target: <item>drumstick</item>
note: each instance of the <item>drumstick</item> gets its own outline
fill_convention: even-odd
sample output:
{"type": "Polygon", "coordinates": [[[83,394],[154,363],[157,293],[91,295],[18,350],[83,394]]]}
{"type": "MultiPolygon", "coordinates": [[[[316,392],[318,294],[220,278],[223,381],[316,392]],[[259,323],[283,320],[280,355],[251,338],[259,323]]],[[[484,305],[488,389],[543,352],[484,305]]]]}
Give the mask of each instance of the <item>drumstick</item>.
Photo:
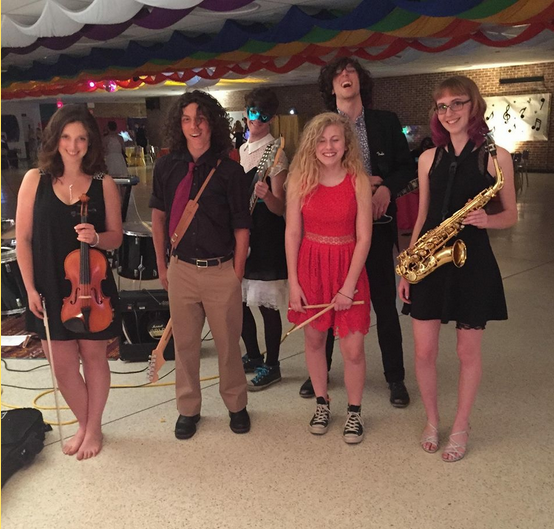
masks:
{"type": "MultiPolygon", "coordinates": [[[[320,316],[334,308],[334,303],[330,303],[329,305],[325,305],[325,308],[300,324],[299,326],[294,326],[286,333],[285,338],[289,336],[292,333],[296,331],[301,329],[314,320],[320,317],[320,316]]],[[[355,304],[360,305],[365,303],[362,299],[361,301],[353,302],[353,306],[355,304]]],[[[307,308],[309,307],[304,307],[307,308]]]]}
{"type": "Polygon", "coordinates": [[[325,313],[333,309],[334,307],[334,303],[332,303],[328,305],[324,309],[320,311],[313,316],[306,320],[298,326],[294,326],[286,333],[285,337],[287,337],[292,333],[304,327],[308,324],[312,322],[314,320],[318,318],[325,313]]]}
{"type": "MultiPolygon", "coordinates": [[[[330,304],[324,303],[320,304],[308,305],[303,306],[304,309],[317,309],[329,307],[327,306],[330,304]]],[[[360,305],[364,304],[364,300],[358,300],[360,301],[355,301],[351,304],[353,305],[360,305]]],[[[290,310],[294,310],[291,308],[287,309],[290,310]]]]}

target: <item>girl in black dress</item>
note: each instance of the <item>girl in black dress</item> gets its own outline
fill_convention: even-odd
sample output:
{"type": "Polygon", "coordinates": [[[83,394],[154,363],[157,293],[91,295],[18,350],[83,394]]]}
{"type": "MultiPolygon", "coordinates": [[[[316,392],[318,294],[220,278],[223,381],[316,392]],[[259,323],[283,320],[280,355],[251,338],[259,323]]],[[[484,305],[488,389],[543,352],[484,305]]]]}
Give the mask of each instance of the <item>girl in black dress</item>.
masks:
{"type": "Polygon", "coordinates": [[[56,376],[60,391],[79,422],[78,432],[64,446],[64,452],[69,455],[77,454],[78,460],[94,457],[102,448],[101,421],[110,386],[110,374],[106,352],[108,339],[119,335],[120,328],[117,289],[109,267],[107,280],[102,282],[102,290],[111,300],[114,316],[112,323],[106,330],[96,333],[77,334],[65,328],[60,315],[63,299],[71,293],[71,283],[65,279],[64,261],[68,253],[79,248],[82,241],[101,251],[118,248],[122,241],[122,223],[118,189],[111,177],[103,174],[105,167],[100,133],[95,120],[85,108],[73,104],[63,107],[54,114],[44,132],[38,167],[27,172],[20,187],[16,218],[17,256],[28,297],[27,330],[36,332],[41,338],[44,351],[48,351],[43,321],[42,295],[46,301],[56,376]],[[79,196],[86,194],[90,197],[88,223],[81,223],[79,196]],[[83,365],[84,378],[80,373],[80,360],[83,365]]]}
{"type": "MultiPolygon", "coordinates": [[[[456,321],[457,335],[457,351],[460,363],[457,411],[449,441],[442,455],[443,461],[451,462],[464,458],[469,434],[469,418],[481,378],[481,342],[487,321],[508,319],[501,275],[488,239],[487,229],[503,229],[515,225],[517,214],[511,155],[504,149],[498,147],[498,161],[506,182],[494,200],[496,208],[479,209],[468,214],[463,223],[465,227],[449,244],[459,237],[467,245],[467,260],[464,266],[457,268],[451,263],[445,264],[415,285],[411,285],[402,277],[398,289],[399,296],[406,304],[403,312],[411,314],[414,335],[416,376],[428,419],[421,440],[422,449],[433,454],[439,449],[436,363],[441,322],[456,321]]],[[[467,77],[457,76],[444,81],[433,93],[434,104],[431,127],[436,148],[427,150],[419,157],[419,210],[410,245],[414,244],[420,236],[454,214],[479,193],[495,183],[496,173],[492,158],[488,156],[484,143],[484,133],[489,132],[484,120],[486,104],[474,82],[467,77]],[[451,175],[451,194],[447,195],[451,175]]]]}

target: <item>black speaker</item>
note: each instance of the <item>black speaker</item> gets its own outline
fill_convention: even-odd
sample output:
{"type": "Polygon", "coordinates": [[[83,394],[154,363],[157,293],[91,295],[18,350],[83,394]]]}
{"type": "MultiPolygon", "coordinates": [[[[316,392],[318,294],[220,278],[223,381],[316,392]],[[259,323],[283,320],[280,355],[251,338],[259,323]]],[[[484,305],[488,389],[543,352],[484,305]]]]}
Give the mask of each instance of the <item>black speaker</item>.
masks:
{"type": "Polygon", "coordinates": [[[158,97],[151,97],[149,98],[145,98],[146,109],[149,110],[160,110],[160,98],[158,97]]]}
{"type": "MultiPolygon", "coordinates": [[[[120,358],[125,361],[147,361],[150,354],[156,348],[170,317],[168,295],[165,290],[148,290],[144,289],[139,291],[120,291],[120,300],[122,320],[122,335],[120,341],[120,358]]],[[[164,352],[164,359],[169,360],[175,359],[173,338],[171,338],[164,352]]]]}

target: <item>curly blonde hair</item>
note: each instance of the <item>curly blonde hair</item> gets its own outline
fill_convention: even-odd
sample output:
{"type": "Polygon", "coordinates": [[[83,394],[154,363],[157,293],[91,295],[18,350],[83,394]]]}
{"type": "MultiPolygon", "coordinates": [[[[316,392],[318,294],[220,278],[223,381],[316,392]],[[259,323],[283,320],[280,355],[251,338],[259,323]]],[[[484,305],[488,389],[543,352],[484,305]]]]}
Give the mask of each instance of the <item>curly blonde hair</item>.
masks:
{"type": "Polygon", "coordinates": [[[342,166],[352,177],[357,196],[369,186],[369,179],[364,166],[357,136],[348,118],[332,112],[326,112],[318,115],[308,122],[303,131],[299,146],[291,164],[285,186],[289,195],[298,196],[303,204],[306,198],[315,190],[319,183],[319,173],[321,165],[316,155],[316,144],[326,128],[331,125],[338,125],[343,129],[346,149],[342,159],[342,166]]]}

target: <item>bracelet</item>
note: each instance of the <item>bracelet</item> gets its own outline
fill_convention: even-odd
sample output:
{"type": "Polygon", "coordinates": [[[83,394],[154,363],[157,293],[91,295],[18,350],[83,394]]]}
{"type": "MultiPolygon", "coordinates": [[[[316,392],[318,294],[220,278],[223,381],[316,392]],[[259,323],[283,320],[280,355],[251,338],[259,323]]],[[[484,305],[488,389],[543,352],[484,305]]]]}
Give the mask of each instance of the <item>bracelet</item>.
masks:
{"type": "Polygon", "coordinates": [[[354,299],[346,295],[339,291],[338,290],[338,294],[340,294],[344,296],[345,297],[346,297],[351,300],[354,301],[354,299]]]}
{"type": "Polygon", "coordinates": [[[98,245],[100,241],[98,232],[95,231],[96,239],[96,240],[95,244],[90,244],[89,246],[93,248],[97,246],[98,245]]]}

